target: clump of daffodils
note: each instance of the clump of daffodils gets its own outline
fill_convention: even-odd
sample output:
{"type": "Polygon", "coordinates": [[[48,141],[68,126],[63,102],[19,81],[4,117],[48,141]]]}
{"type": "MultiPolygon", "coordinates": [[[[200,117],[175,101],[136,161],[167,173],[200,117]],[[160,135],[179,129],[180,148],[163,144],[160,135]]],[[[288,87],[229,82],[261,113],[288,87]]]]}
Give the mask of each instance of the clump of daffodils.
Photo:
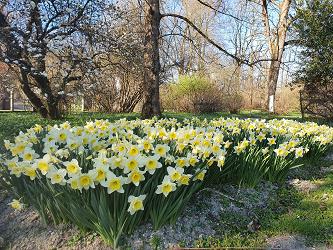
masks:
{"type": "Polygon", "coordinates": [[[58,126],[50,127],[44,130],[37,126],[30,129],[25,133],[21,133],[16,138],[14,143],[6,142],[6,146],[13,158],[7,160],[6,163],[10,173],[18,177],[27,176],[31,181],[45,177],[54,185],[65,185],[72,189],[81,191],[95,188],[101,186],[106,188],[108,194],[115,192],[124,193],[124,186],[134,186],[139,187],[147,178],[154,178],[155,172],[164,167],[163,175],[160,183],[156,187],[155,194],[161,194],[166,195],[183,185],[188,185],[192,181],[202,181],[204,176],[204,167],[197,165],[206,161],[209,156],[217,155],[223,148],[222,144],[213,148],[207,137],[202,137],[195,151],[190,144],[197,132],[193,129],[187,132],[182,130],[178,133],[173,129],[167,130],[158,126],[148,126],[151,121],[147,121],[147,126],[143,126],[138,121],[132,122],[122,120],[115,124],[105,121],[99,120],[94,122],[89,122],[85,127],[71,127],[67,122],[58,126]],[[167,182],[167,180],[171,188],[163,187],[164,192],[160,192],[161,185],[165,186],[167,182]],[[204,146],[204,151],[199,151],[200,143],[204,146]],[[141,129],[140,135],[133,132],[137,129],[141,129]],[[42,151],[36,149],[42,146],[42,151]],[[182,138],[178,142],[177,137],[182,138]]]}
{"type": "MultiPolygon", "coordinates": [[[[18,135],[13,142],[5,141],[5,147],[8,151],[5,161],[6,170],[11,177],[21,180],[22,184],[45,188],[45,199],[51,199],[48,192],[55,192],[53,203],[68,193],[67,201],[73,200],[73,208],[80,202],[86,202],[92,206],[88,213],[94,212],[93,220],[102,216],[107,216],[104,221],[121,220],[108,227],[106,231],[101,230],[100,235],[114,227],[114,232],[125,230],[132,231],[129,227],[149,218],[157,225],[161,225],[179,214],[178,210],[205,181],[210,182],[215,180],[219,183],[226,178],[244,183],[257,183],[262,177],[273,181],[282,179],[289,168],[293,167],[300,158],[313,151],[323,152],[333,144],[333,128],[308,122],[304,123],[288,120],[263,120],[228,118],[222,118],[209,121],[196,119],[179,122],[175,119],[159,119],[129,121],[122,119],[112,123],[106,120],[97,120],[82,126],[72,127],[68,122],[44,128],[37,125],[18,135]],[[95,209],[97,204],[104,204],[104,208],[95,209]],[[258,173],[257,179],[253,179],[254,173],[258,173]],[[72,195],[76,199],[68,199],[72,195]],[[109,203],[105,199],[111,199],[109,203]]],[[[73,212],[67,207],[55,206],[55,210],[63,208],[66,218],[79,224],[79,220],[65,214],[73,212]]],[[[23,206],[16,199],[9,205],[20,210],[23,206]]],[[[108,233],[106,237],[114,237],[113,242],[120,237],[117,233],[108,233]]],[[[89,226],[94,229],[94,225],[87,222],[83,226],[89,226]]],[[[40,206],[44,202],[36,201],[36,205],[40,206]]],[[[98,231],[102,227],[96,227],[98,231]]]]}

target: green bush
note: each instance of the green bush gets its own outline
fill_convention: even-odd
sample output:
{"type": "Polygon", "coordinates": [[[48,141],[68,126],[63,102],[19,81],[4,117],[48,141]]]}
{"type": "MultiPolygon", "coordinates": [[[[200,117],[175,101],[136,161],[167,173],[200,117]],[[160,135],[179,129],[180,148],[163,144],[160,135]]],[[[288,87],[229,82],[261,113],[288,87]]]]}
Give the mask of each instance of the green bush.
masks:
{"type": "Polygon", "coordinates": [[[221,90],[212,82],[208,78],[201,75],[197,75],[186,75],[180,76],[178,82],[170,84],[166,87],[166,94],[162,96],[162,104],[164,109],[169,110],[181,112],[185,112],[206,113],[220,111],[223,109],[222,104],[222,100],[223,96],[221,90]]]}

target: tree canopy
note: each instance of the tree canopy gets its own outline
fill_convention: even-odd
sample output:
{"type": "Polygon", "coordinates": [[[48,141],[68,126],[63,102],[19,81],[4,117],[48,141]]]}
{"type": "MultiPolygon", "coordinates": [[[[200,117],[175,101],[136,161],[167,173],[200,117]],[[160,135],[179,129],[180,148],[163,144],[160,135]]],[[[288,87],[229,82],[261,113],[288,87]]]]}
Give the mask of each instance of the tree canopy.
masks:
{"type": "Polygon", "coordinates": [[[313,1],[308,1],[304,7],[297,10],[296,20],[293,27],[297,35],[298,43],[301,47],[300,57],[301,57],[299,70],[297,71],[294,83],[304,85],[303,96],[303,105],[304,111],[313,114],[318,114],[325,117],[333,118],[333,57],[332,53],[333,49],[333,0],[327,0],[322,1],[315,0],[313,1]]]}

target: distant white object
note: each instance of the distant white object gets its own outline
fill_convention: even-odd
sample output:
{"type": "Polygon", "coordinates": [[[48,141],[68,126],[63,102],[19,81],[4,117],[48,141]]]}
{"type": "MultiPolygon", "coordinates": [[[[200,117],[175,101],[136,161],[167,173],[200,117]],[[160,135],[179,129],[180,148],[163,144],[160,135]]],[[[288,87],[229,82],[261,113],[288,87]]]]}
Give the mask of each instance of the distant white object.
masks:
{"type": "Polygon", "coordinates": [[[32,1],[30,1],[30,4],[33,10],[34,9],[36,8],[36,3],[32,1]]]}
{"type": "Polygon", "coordinates": [[[118,77],[116,77],[115,81],[115,85],[117,93],[119,93],[121,89],[121,85],[120,78],[118,77]]]}
{"type": "Polygon", "coordinates": [[[10,110],[13,111],[14,111],[14,93],[11,89],[10,94],[10,110]]]}
{"type": "Polygon", "coordinates": [[[85,103],[84,96],[82,96],[81,103],[81,112],[84,112],[85,107],[85,103]]]}
{"type": "Polygon", "coordinates": [[[274,112],[274,95],[270,95],[269,98],[269,112],[272,113],[274,112]]]}

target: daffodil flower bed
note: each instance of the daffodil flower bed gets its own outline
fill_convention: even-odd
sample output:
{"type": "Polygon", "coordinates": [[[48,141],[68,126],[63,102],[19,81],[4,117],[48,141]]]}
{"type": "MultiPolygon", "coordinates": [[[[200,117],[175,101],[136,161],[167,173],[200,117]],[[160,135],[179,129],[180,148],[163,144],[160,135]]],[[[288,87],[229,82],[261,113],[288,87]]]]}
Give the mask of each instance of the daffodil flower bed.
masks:
{"type": "MultiPolygon", "coordinates": [[[[55,223],[71,222],[84,230],[93,230],[100,234],[107,243],[117,246],[119,240],[122,235],[132,233],[139,224],[150,220],[156,230],[167,223],[174,223],[188,201],[201,186],[228,181],[236,182],[243,185],[254,186],[264,179],[275,182],[284,180],[289,170],[302,164],[302,157],[308,155],[316,156],[324,154],[333,142],[333,129],[327,126],[321,126],[315,123],[301,123],[289,120],[263,120],[223,118],[210,121],[195,119],[179,122],[174,119],[166,119],[136,120],[132,121],[122,120],[112,123],[106,120],[97,120],[82,127],[73,127],[67,122],[57,126],[43,128],[38,125],[19,134],[13,142],[5,141],[5,146],[8,151],[1,170],[2,179],[13,188],[17,196],[36,208],[45,222],[51,220],[55,223]]],[[[16,199],[11,205],[18,208],[22,207],[16,199]]]]}

